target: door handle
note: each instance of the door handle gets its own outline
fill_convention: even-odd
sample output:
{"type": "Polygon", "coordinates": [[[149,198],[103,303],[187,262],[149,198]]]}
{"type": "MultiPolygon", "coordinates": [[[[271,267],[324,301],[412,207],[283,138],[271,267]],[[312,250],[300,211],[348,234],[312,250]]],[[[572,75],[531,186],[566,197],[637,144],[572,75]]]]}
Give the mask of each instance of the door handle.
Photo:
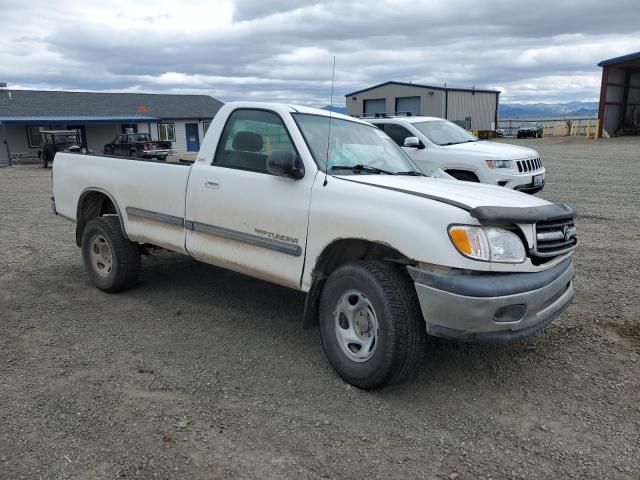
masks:
{"type": "Polygon", "coordinates": [[[219,189],[220,187],[220,185],[217,179],[209,179],[204,184],[206,188],[219,189]]]}

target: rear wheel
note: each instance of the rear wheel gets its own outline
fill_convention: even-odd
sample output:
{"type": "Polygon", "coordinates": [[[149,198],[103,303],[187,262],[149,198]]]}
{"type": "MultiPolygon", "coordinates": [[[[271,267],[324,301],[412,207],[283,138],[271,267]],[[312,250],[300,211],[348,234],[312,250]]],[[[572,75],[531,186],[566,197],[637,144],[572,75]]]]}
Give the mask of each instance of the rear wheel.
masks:
{"type": "Polygon", "coordinates": [[[112,150],[108,148],[104,148],[104,154],[107,155],[112,155],[112,150]]]}
{"type": "Polygon", "coordinates": [[[92,283],[101,290],[108,292],[116,292],[128,288],[137,282],[140,273],[141,261],[139,245],[127,239],[121,229],[119,218],[115,216],[106,216],[91,219],[85,227],[82,238],[82,253],[85,267],[92,283]]]}
{"type": "Polygon", "coordinates": [[[130,157],[133,158],[138,158],[139,154],[138,156],[138,151],[134,149],[130,151],[130,157]]]}
{"type": "Polygon", "coordinates": [[[424,354],[426,335],[426,330],[413,286],[408,275],[393,264],[377,261],[360,261],[344,265],[331,274],[321,294],[319,315],[321,334],[324,349],[331,365],[344,380],[359,388],[373,389],[400,382],[410,376],[419,364],[424,354]]]}

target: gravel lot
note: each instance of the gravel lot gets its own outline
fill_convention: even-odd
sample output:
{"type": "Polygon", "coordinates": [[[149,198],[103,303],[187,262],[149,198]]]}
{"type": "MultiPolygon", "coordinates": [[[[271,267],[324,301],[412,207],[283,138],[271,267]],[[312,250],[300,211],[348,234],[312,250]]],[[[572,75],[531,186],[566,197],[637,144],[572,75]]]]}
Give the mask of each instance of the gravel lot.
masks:
{"type": "Polygon", "coordinates": [[[0,479],[37,478],[419,478],[437,479],[566,478],[640,479],[640,187],[640,139],[616,139],[589,143],[582,139],[510,140],[538,148],[545,158],[549,178],[542,197],[572,202],[580,211],[577,292],[576,302],[548,330],[525,342],[506,345],[469,345],[432,338],[422,371],[413,382],[376,392],[361,392],[339,380],[324,358],[318,330],[303,331],[300,325],[304,295],[168,253],[144,260],[142,281],[135,289],[116,295],[103,294],[88,283],[74,239],[74,225],[50,214],[50,173],[38,167],[0,168],[0,345],[0,479]]]}

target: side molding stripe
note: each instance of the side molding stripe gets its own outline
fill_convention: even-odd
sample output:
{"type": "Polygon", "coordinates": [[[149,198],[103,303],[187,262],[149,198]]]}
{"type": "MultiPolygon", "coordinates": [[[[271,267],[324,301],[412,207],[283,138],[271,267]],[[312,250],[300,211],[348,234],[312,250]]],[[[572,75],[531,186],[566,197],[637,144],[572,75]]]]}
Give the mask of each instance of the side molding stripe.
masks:
{"type": "Polygon", "coordinates": [[[128,216],[134,216],[182,227],[194,231],[229,239],[279,252],[285,254],[298,257],[302,255],[302,248],[298,245],[242,232],[208,224],[186,220],[180,217],[133,207],[126,207],[126,212],[128,216]]]}
{"type": "Polygon", "coordinates": [[[147,210],[134,207],[126,207],[126,212],[128,216],[135,216],[173,225],[184,226],[184,219],[181,217],[174,216],[162,213],[147,210]]]}
{"type": "Polygon", "coordinates": [[[264,248],[293,256],[299,257],[302,253],[302,248],[298,245],[237,231],[217,226],[186,220],[185,227],[196,232],[200,232],[221,237],[264,248]]]}

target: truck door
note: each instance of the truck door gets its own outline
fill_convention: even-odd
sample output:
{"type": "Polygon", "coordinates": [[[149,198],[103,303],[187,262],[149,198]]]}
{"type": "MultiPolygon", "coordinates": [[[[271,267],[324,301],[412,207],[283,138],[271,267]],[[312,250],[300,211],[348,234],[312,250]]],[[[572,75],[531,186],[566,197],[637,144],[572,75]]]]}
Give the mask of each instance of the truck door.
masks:
{"type": "Polygon", "coordinates": [[[311,191],[316,169],[309,170],[302,179],[297,180],[271,175],[266,168],[267,157],[274,150],[297,150],[285,122],[295,129],[292,118],[285,121],[275,111],[240,108],[231,113],[224,127],[213,158],[200,159],[193,165],[187,190],[186,217],[186,244],[188,252],[197,259],[294,288],[299,288],[303,266],[311,191]]]}

